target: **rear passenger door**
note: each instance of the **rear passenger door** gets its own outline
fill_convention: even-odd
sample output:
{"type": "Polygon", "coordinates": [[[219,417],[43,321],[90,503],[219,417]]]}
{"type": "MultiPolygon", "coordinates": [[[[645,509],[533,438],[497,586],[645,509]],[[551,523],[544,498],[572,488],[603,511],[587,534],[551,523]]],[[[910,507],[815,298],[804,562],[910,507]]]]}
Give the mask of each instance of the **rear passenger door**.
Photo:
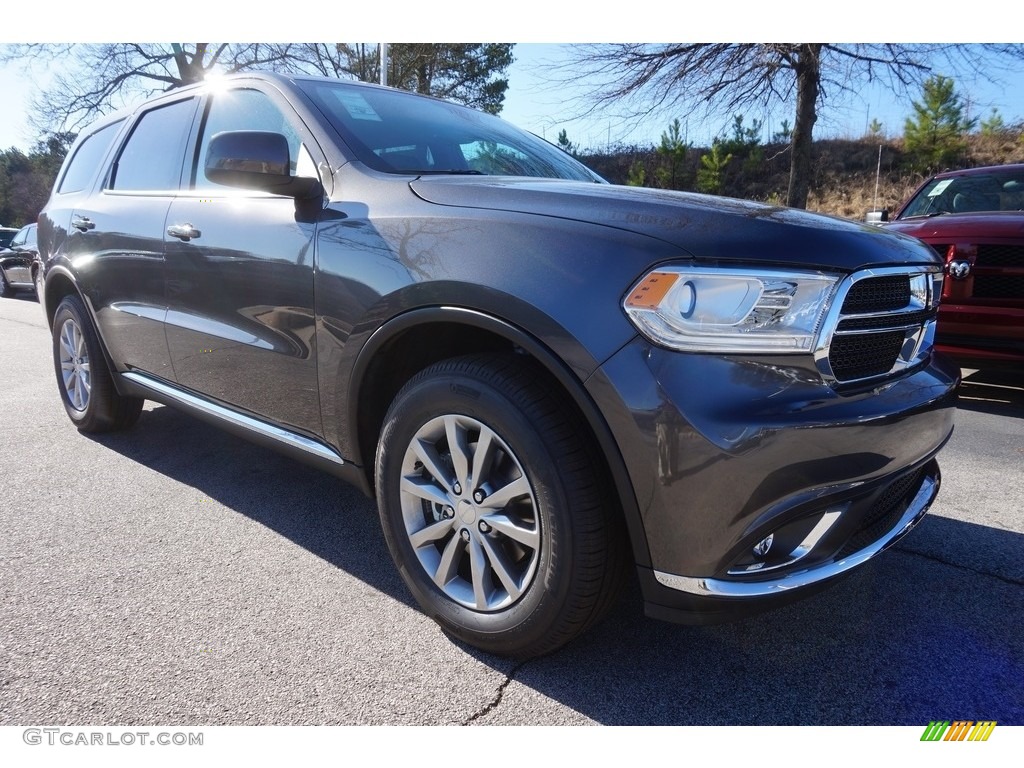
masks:
{"type": "Polygon", "coordinates": [[[205,177],[204,168],[208,141],[219,132],[240,130],[277,132],[288,138],[293,174],[315,177],[321,157],[313,139],[284,98],[271,87],[254,84],[212,91],[207,98],[190,164],[187,187],[171,204],[166,224],[167,286],[167,339],[178,382],[185,387],[275,422],[319,436],[322,432],[318,393],[313,301],[314,237],[318,210],[301,212],[292,198],[218,185],[205,177]]]}
{"type": "Polygon", "coordinates": [[[167,313],[164,232],[168,208],[180,186],[187,142],[198,107],[197,96],[164,101],[140,114],[119,148],[97,193],[82,197],[72,211],[65,250],[94,313],[99,331],[118,370],[135,369],[173,380],[163,323],[167,313]]]}

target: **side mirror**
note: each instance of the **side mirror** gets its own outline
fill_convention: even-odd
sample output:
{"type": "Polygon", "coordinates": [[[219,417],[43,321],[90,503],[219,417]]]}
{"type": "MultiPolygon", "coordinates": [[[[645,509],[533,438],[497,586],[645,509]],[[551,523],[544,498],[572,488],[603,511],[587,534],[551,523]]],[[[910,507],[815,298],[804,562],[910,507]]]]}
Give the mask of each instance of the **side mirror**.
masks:
{"type": "Polygon", "coordinates": [[[208,179],[218,184],[247,189],[254,189],[297,198],[309,198],[322,194],[323,189],[318,179],[291,176],[288,142],[284,136],[273,132],[251,131],[230,131],[216,134],[209,142],[204,171],[208,179]]]}
{"type": "Polygon", "coordinates": [[[876,210],[867,212],[865,218],[865,223],[877,225],[889,221],[889,212],[886,208],[881,210],[876,210]]]}

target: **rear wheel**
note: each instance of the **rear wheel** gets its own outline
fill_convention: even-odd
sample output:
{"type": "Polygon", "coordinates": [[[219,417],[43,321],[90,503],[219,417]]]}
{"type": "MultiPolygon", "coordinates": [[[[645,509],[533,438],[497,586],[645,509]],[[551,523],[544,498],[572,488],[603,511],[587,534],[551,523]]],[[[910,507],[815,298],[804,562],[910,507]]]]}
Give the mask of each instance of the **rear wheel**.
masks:
{"type": "Polygon", "coordinates": [[[131,426],[139,417],[144,402],[141,398],[123,397],[116,390],[90,319],[78,296],[70,295],[61,300],[54,317],[53,330],[53,355],[58,386],[66,413],[82,432],[100,432],[124,429],[131,426]]]}
{"type": "Polygon", "coordinates": [[[603,615],[617,593],[624,567],[623,538],[602,477],[595,469],[602,464],[566,402],[541,383],[539,373],[524,358],[483,356],[444,361],[418,374],[398,394],[387,415],[378,450],[377,493],[383,527],[391,554],[421,607],[449,633],[487,652],[527,658],[550,652],[573,639],[603,615]]]}

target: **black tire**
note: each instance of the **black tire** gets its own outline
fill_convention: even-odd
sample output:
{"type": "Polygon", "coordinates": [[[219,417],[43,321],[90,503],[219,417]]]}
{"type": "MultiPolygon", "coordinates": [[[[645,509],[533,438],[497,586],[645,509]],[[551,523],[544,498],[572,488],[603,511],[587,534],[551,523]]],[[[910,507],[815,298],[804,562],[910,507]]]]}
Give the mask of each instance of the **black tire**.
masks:
{"type": "Polygon", "coordinates": [[[0,297],[9,297],[13,295],[14,291],[7,279],[5,274],[1,268],[0,270],[0,297]]]}
{"type": "Polygon", "coordinates": [[[94,433],[125,429],[136,423],[145,400],[138,398],[121,396],[116,390],[96,333],[90,318],[78,296],[70,295],[62,300],[55,313],[53,325],[53,355],[57,382],[63,405],[69,417],[80,431],[94,433]]]}
{"type": "Polygon", "coordinates": [[[570,641],[598,620],[612,605],[624,578],[626,550],[621,514],[608,503],[612,496],[601,467],[605,465],[557,387],[544,386],[542,374],[524,357],[473,356],[441,362],[418,374],[399,392],[386,415],[377,454],[377,499],[387,545],[401,575],[423,610],[448,633],[486,652],[524,659],[550,653],[570,641]]]}

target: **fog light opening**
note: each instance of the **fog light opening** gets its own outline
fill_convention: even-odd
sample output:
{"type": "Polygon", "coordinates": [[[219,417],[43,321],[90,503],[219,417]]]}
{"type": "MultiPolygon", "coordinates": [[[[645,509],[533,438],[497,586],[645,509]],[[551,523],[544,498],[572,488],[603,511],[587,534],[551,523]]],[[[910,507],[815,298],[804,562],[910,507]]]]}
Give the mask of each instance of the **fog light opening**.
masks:
{"type": "Polygon", "coordinates": [[[825,538],[827,534],[850,505],[850,501],[828,506],[824,512],[792,521],[774,530],[751,546],[743,556],[728,569],[728,575],[737,576],[760,574],[791,566],[811,554],[825,538]]]}
{"type": "Polygon", "coordinates": [[[768,554],[774,541],[774,533],[773,533],[753,546],[753,555],[758,558],[764,559],[768,554]]]}

